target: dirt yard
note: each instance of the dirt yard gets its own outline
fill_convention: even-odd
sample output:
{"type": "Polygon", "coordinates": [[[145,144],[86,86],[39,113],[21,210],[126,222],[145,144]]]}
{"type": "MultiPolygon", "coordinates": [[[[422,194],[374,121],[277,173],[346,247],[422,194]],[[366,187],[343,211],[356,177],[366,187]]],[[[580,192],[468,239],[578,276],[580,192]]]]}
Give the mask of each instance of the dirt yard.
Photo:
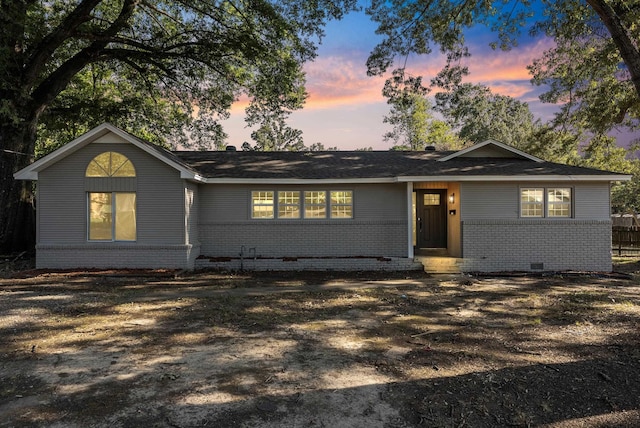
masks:
{"type": "Polygon", "coordinates": [[[640,421],[640,267],[637,262],[620,265],[618,269],[637,274],[493,277],[357,274],[239,274],[202,272],[174,278],[174,272],[18,272],[0,267],[0,427],[442,427],[638,427],[640,421]]]}

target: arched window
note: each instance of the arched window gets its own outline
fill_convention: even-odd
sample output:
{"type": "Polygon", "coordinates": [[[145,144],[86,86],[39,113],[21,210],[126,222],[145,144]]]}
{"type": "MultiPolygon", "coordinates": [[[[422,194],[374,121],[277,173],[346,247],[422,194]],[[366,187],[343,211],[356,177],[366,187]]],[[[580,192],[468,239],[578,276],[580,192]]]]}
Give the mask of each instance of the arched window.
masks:
{"type": "Polygon", "coordinates": [[[129,159],[125,156],[116,152],[105,152],[94,157],[87,167],[85,175],[88,177],[135,177],[136,175],[135,168],[129,159]]]}
{"type": "MultiPolygon", "coordinates": [[[[88,241],[136,241],[136,191],[110,191],[88,192],[88,241]]],[[[92,159],[86,169],[85,176],[92,178],[119,178],[136,177],[136,171],[131,161],[125,156],[117,152],[103,152],[92,159]]]]}

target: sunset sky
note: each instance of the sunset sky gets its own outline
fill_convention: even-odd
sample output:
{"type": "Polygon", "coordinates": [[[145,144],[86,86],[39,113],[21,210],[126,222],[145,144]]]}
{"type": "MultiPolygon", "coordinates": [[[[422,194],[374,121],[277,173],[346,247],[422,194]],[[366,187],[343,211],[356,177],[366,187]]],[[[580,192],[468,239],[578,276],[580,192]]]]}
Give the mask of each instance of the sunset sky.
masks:
{"type": "MultiPolygon", "coordinates": [[[[391,129],[381,121],[388,112],[388,106],[381,92],[386,77],[367,77],[366,72],[366,60],[371,50],[380,39],[375,33],[375,24],[362,12],[349,14],[341,21],[329,23],[316,61],[306,64],[308,98],[304,109],[293,113],[289,122],[290,126],[303,130],[305,145],[320,142],[326,147],[336,147],[342,151],[370,146],[375,150],[387,150],[393,143],[383,141],[383,134],[391,129]]],[[[550,118],[556,109],[553,105],[542,104],[537,98],[544,89],[532,85],[526,66],[551,46],[552,41],[542,38],[535,40],[524,37],[518,48],[508,52],[490,50],[489,43],[496,40],[496,35],[479,28],[467,35],[472,56],[468,61],[470,73],[466,81],[488,85],[494,92],[511,96],[528,103],[535,117],[550,118]]],[[[250,137],[251,129],[246,128],[243,120],[245,103],[237,103],[232,110],[232,117],[223,123],[229,136],[228,143],[239,146],[245,141],[252,142],[250,137]]],[[[406,66],[412,75],[424,75],[427,82],[444,64],[444,59],[435,53],[427,57],[410,58],[406,66]]]]}

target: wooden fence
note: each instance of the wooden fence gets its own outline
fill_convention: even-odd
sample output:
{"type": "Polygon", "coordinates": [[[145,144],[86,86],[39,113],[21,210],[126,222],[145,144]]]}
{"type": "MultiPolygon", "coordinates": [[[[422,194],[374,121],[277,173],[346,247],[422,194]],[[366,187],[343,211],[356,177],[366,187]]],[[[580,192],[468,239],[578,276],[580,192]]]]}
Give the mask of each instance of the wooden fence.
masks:
{"type": "Polygon", "coordinates": [[[619,255],[640,255],[640,227],[636,226],[625,227],[617,226],[612,227],[612,245],[613,253],[619,255]]]}

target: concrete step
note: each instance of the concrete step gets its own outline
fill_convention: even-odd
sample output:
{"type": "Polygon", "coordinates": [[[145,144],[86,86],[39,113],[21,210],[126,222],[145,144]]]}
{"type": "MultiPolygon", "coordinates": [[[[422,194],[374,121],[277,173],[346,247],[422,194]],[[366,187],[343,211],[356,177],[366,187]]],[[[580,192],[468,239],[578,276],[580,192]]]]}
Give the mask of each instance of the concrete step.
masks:
{"type": "Polygon", "coordinates": [[[460,266],[462,259],[450,257],[416,257],[416,261],[418,261],[422,263],[424,267],[424,271],[428,273],[460,273],[460,266]]]}

